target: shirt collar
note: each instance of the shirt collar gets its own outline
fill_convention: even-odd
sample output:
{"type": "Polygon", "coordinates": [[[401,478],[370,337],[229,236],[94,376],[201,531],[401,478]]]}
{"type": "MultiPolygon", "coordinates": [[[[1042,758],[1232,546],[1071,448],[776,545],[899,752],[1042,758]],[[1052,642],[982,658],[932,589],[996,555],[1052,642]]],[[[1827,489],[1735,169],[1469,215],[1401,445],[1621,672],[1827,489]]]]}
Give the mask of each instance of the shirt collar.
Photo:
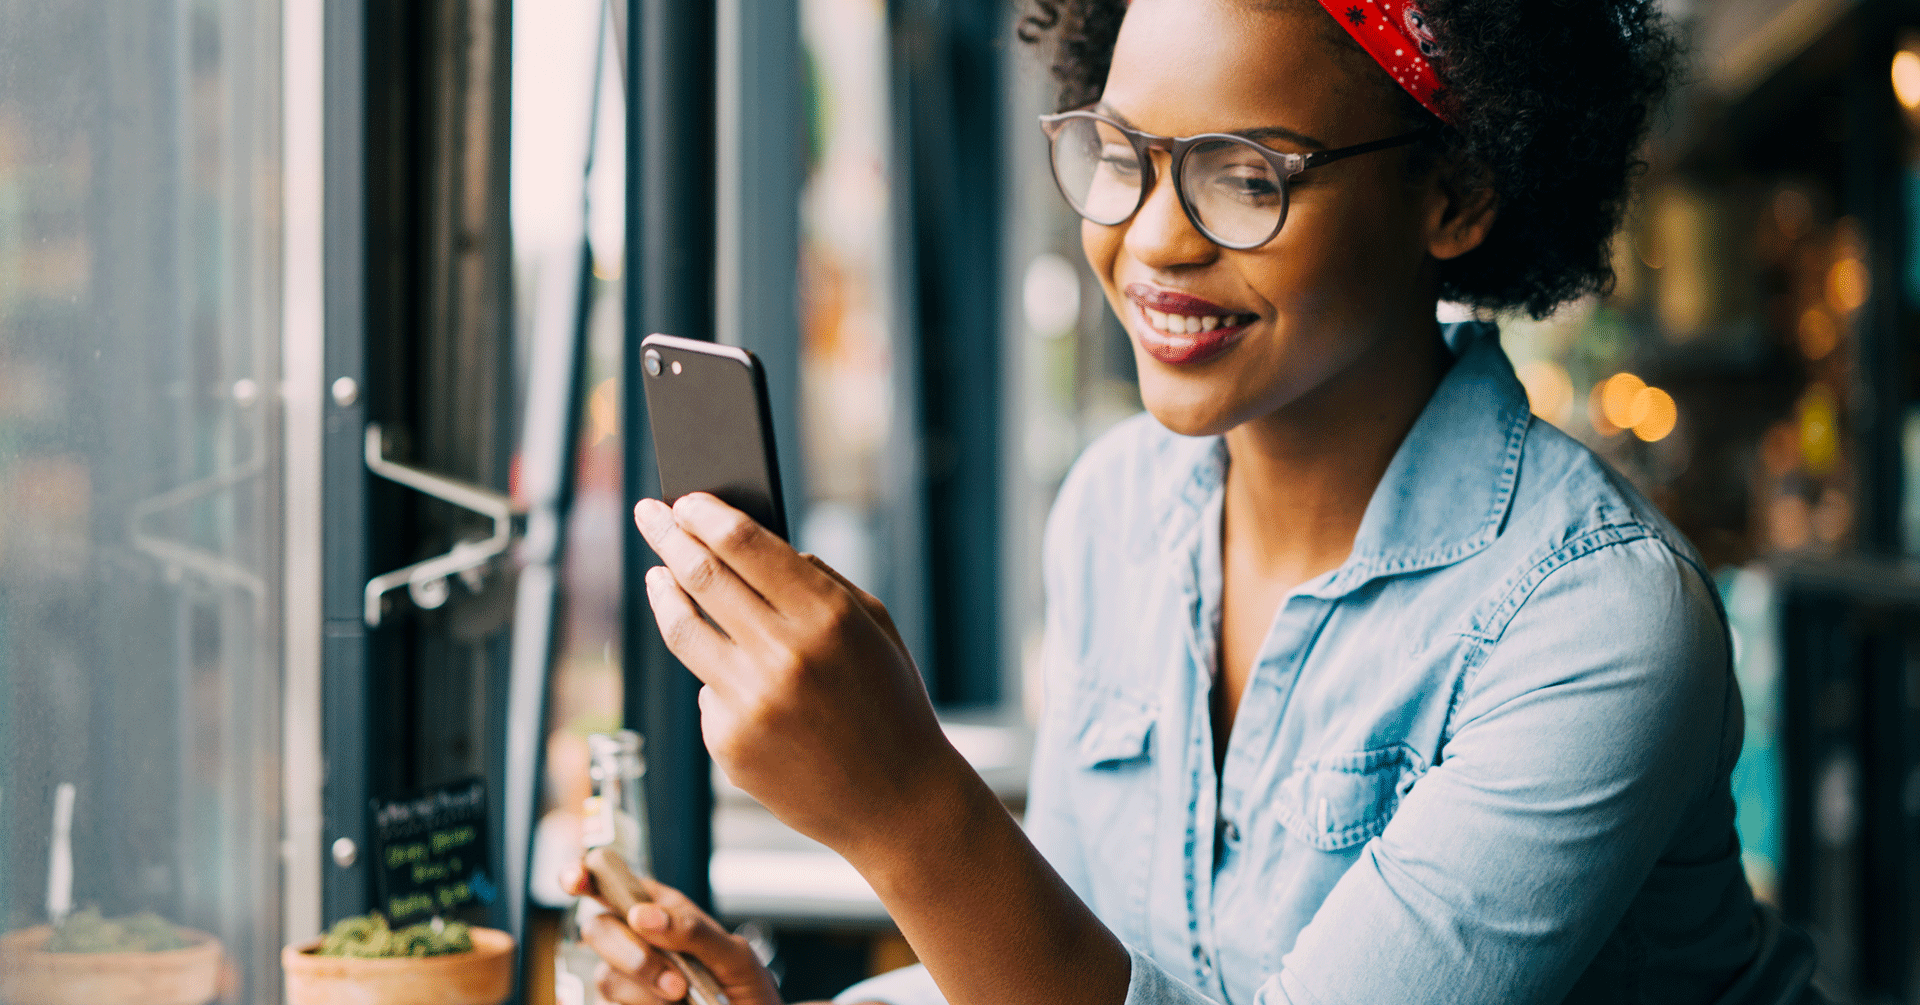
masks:
{"type": "MultiPolygon", "coordinates": [[[[1299,593],[1328,598],[1341,596],[1380,576],[1405,574],[1455,563],[1486,548],[1499,534],[1511,504],[1530,414],[1527,397],[1498,341],[1496,326],[1483,321],[1442,325],[1443,335],[1457,358],[1393,457],[1365,512],[1349,558],[1340,567],[1300,586],[1299,593]]],[[[1168,517],[1162,525],[1162,545],[1187,553],[1209,501],[1223,489],[1228,457],[1223,438],[1174,438],[1156,491],[1156,511],[1168,517]]]]}

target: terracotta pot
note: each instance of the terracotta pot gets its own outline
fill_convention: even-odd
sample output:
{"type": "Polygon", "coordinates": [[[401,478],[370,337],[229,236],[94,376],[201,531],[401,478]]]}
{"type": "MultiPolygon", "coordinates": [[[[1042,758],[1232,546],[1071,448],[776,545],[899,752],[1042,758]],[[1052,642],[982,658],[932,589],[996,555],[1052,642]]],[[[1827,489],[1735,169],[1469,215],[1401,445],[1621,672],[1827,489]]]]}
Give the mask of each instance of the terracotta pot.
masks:
{"type": "Polygon", "coordinates": [[[0,999],[11,1005],[203,1005],[215,998],[222,957],[221,944],[210,934],[179,928],[179,932],[193,944],[181,949],[155,952],[51,953],[43,949],[53,930],[44,924],[0,936],[0,999]]]}
{"type": "Polygon", "coordinates": [[[472,927],[473,951],[429,957],[370,959],[315,956],[320,939],[285,947],[282,953],[287,1005],[498,1005],[510,995],[512,983],[513,939],[501,930],[472,927]]]}

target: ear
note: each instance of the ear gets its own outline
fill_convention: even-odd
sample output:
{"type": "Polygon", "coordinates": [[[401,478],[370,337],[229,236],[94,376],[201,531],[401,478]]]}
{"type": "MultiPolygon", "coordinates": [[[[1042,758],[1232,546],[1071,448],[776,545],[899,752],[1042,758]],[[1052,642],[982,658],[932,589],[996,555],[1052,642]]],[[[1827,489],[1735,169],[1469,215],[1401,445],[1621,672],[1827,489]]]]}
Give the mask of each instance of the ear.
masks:
{"type": "Polygon", "coordinates": [[[1434,170],[1428,191],[1425,218],[1426,249],[1435,259],[1446,260],[1464,255],[1483,243],[1497,216],[1498,197],[1486,170],[1448,164],[1434,170]]]}

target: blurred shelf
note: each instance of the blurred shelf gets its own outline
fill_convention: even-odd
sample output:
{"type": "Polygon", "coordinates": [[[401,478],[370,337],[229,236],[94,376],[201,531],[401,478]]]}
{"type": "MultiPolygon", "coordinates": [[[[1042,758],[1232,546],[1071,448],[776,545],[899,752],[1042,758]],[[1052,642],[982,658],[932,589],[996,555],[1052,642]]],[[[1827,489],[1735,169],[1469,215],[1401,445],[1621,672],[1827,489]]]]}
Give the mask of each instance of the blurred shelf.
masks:
{"type": "MultiPolygon", "coordinates": [[[[715,769],[714,853],[709,871],[718,914],[729,919],[756,918],[787,925],[834,927],[889,927],[891,922],[875,893],[853,867],[830,849],[790,829],[715,769]]],[[[942,724],[950,741],[1016,815],[1024,806],[1033,735],[1026,726],[948,722],[942,724]]]]}

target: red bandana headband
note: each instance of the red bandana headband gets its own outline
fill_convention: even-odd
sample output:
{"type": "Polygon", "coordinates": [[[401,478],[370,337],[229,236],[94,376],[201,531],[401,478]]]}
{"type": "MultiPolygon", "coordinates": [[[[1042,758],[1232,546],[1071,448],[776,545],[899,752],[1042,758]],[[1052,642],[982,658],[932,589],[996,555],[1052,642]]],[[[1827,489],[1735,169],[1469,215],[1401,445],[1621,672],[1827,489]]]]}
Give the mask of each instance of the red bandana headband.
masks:
{"type": "Polygon", "coordinates": [[[1341,25],[1394,79],[1405,90],[1442,121],[1449,120],[1439,101],[1441,86],[1434,64],[1443,56],[1421,10],[1408,0],[1320,0],[1321,4],[1341,25]]]}

